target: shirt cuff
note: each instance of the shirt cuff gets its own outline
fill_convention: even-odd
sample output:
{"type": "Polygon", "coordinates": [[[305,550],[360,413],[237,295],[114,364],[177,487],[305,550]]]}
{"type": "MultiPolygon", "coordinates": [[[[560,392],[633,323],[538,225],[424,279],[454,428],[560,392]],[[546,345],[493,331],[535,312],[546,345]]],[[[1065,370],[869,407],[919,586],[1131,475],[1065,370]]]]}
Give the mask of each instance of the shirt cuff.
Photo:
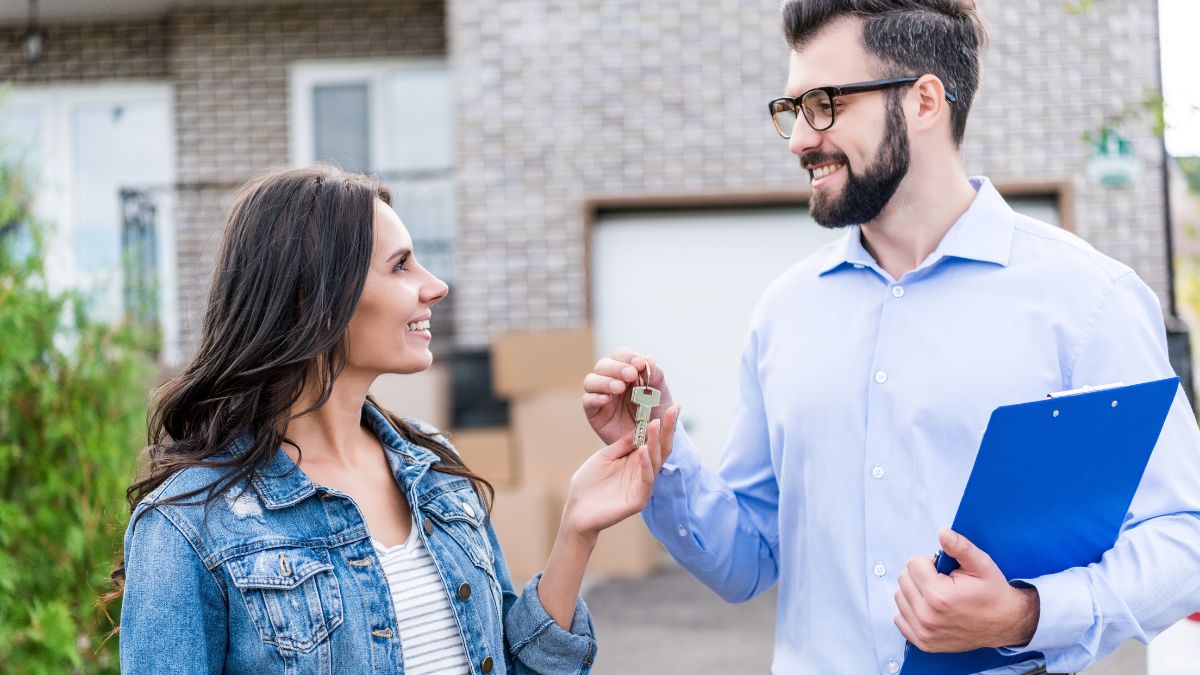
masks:
{"type": "Polygon", "coordinates": [[[1090,586],[1086,578],[1086,568],[1072,568],[1062,572],[1043,576],[1032,579],[1014,580],[1013,584],[1030,586],[1038,591],[1040,609],[1038,624],[1033,637],[1028,645],[1001,649],[1001,653],[1012,654],[1036,651],[1047,655],[1047,669],[1056,672],[1053,656],[1054,651],[1062,651],[1081,642],[1086,634],[1095,625],[1095,619],[1090,586]]]}
{"type": "Polygon", "coordinates": [[[540,573],[528,582],[519,599],[512,607],[505,618],[507,638],[514,657],[537,672],[554,673],[576,673],[586,675],[594,663],[597,647],[592,617],[582,598],[578,598],[570,630],[564,630],[548,615],[538,597],[538,587],[542,574],[540,573]]]}
{"type": "MultiPolygon", "coordinates": [[[[672,451],[660,469],[660,477],[664,475],[681,474],[688,477],[701,467],[701,462],[696,447],[680,423],[674,435],[672,451]]],[[[658,489],[658,481],[654,486],[658,489]]]]}
{"type": "Polygon", "coordinates": [[[643,518],[652,533],[660,539],[671,537],[687,537],[690,533],[687,482],[702,466],[693,442],[680,425],[674,437],[672,452],[662,466],[653,486],[651,496],[642,512],[643,518]]]}

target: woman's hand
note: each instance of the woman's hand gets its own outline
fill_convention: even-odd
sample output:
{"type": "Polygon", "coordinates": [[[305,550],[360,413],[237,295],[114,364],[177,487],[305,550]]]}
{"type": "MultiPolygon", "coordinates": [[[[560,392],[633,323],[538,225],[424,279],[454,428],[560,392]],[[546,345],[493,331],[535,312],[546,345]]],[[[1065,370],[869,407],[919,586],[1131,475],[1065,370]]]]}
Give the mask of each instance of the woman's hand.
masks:
{"type": "Polygon", "coordinates": [[[662,417],[651,422],[647,429],[646,445],[634,449],[632,429],[619,440],[591,456],[572,477],[557,536],[538,586],[539,599],[549,616],[563,629],[570,630],[577,598],[586,566],[601,531],[640,511],[649,499],[655,479],[664,460],[669,456],[680,408],[672,405],[662,417]]]}
{"type": "Polygon", "coordinates": [[[562,519],[562,526],[573,533],[591,537],[642,510],[650,497],[655,479],[663,463],[670,454],[675,428],[680,412],[679,406],[672,406],[658,419],[651,422],[647,429],[646,444],[640,448],[634,449],[632,430],[619,440],[591,456],[572,477],[562,519]]]}

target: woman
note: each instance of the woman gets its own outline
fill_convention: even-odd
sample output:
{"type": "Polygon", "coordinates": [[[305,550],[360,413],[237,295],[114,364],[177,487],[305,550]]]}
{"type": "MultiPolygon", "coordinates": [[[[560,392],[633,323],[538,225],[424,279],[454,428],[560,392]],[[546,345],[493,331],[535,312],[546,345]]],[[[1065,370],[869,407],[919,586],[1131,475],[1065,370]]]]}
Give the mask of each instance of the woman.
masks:
{"type": "Polygon", "coordinates": [[[431,366],[429,318],[449,288],[419,265],[410,236],[391,206],[389,192],[369,178],[321,165],[268,175],[244,188],[225,230],[197,357],[161,390],[151,414],[149,460],[145,475],[128,489],[133,515],[126,534],[124,565],[113,574],[124,591],[120,630],[122,670],[133,673],[587,673],[596,655],[590,614],[577,595],[598,532],[641,510],[670,442],[678,410],[670,410],[660,444],[659,425],[651,425],[646,445],[634,450],[630,436],[590,457],[572,479],[556,540],[543,572],[516,595],[487,512],[492,488],[462,463],[445,437],[421,422],[394,417],[366,394],[378,374],[419,372],[431,366]]]}

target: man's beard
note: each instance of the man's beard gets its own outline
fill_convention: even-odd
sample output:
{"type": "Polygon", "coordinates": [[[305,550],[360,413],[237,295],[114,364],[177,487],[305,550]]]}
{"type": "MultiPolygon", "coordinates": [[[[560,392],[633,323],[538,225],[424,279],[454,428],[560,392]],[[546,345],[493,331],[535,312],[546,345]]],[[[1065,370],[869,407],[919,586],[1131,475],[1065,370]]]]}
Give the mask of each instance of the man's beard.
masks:
{"type": "Polygon", "coordinates": [[[843,162],[848,178],[839,196],[833,196],[819,190],[814,192],[810,202],[810,212],[813,219],[823,227],[833,229],[870,222],[880,214],[895,193],[909,169],[910,151],[902,109],[897,100],[888,103],[884,137],[873,163],[860,176],[854,173],[844,155],[828,157],[820,156],[802,157],[802,165],[830,161],[843,162]]]}

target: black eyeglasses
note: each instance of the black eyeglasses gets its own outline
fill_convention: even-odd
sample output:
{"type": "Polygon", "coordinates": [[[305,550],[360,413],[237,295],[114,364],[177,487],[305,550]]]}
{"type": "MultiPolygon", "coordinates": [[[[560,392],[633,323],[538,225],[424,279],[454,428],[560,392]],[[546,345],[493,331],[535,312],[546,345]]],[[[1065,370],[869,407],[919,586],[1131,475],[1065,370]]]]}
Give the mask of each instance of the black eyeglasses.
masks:
{"type": "MultiPolygon", "coordinates": [[[[772,100],[768,105],[771,116],[777,131],[785,139],[789,139],[800,112],[811,128],[817,131],[825,131],[833,126],[836,116],[835,99],[840,96],[877,91],[918,82],[918,77],[902,77],[856,83],[839,86],[828,86],[811,89],[796,97],[783,97],[772,100]]],[[[958,97],[947,91],[944,96],[951,103],[955,103],[958,97]]]]}

